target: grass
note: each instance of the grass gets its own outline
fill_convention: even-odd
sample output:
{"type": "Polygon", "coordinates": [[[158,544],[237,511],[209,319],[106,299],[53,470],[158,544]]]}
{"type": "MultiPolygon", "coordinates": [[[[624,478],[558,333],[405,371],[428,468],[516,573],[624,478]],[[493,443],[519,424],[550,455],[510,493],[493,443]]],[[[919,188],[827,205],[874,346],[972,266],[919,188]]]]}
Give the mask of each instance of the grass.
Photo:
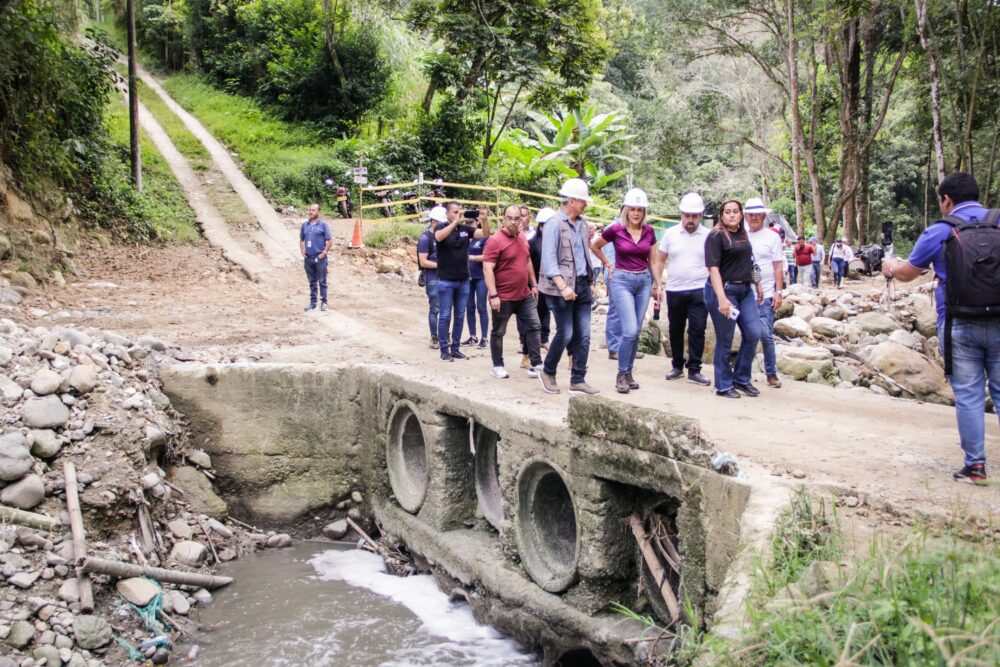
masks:
{"type": "Polygon", "coordinates": [[[250,99],[220,91],[196,75],[178,73],[163,79],[162,85],[178,103],[198,118],[210,132],[237,154],[247,175],[265,194],[279,205],[290,204],[301,207],[312,201],[319,201],[331,208],[334,204],[330,190],[323,185],[324,178],[331,178],[340,183],[344,183],[344,174],[349,166],[340,156],[350,151],[350,142],[339,141],[340,151],[334,150],[334,142],[323,142],[318,134],[301,124],[282,121],[250,99]]]}
{"type": "MultiPolygon", "coordinates": [[[[177,243],[194,243],[201,239],[196,223],[195,214],[188,205],[182,190],[165,160],[145,134],[140,136],[142,157],[143,192],[140,196],[140,204],[149,224],[153,227],[158,238],[177,243]]],[[[114,99],[106,108],[105,120],[112,141],[127,150],[129,143],[129,124],[127,107],[114,99]]]]}
{"type": "Polygon", "coordinates": [[[364,245],[374,248],[387,248],[403,243],[415,243],[425,228],[423,224],[417,223],[396,222],[377,225],[375,229],[369,232],[364,240],[364,245]]]}

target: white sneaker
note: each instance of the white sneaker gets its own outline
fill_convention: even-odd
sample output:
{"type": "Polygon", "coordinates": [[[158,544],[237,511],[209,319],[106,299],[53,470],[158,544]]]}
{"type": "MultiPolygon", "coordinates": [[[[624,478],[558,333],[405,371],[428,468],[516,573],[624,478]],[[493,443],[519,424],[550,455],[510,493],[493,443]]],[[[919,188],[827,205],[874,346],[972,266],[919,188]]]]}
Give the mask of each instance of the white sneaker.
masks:
{"type": "Polygon", "coordinates": [[[497,366],[493,367],[491,373],[493,377],[501,379],[506,379],[510,377],[508,373],[503,366],[497,366]]]}
{"type": "Polygon", "coordinates": [[[542,364],[537,366],[532,366],[527,369],[527,374],[529,378],[537,378],[542,371],[542,364]]]}

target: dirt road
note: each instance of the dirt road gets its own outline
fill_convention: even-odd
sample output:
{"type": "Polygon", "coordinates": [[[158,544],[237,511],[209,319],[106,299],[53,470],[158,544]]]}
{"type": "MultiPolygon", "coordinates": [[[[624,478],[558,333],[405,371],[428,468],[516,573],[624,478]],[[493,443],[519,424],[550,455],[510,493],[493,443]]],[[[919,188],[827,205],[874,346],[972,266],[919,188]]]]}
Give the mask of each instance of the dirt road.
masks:
{"type": "MultiPolygon", "coordinates": [[[[469,350],[470,361],[445,364],[429,346],[424,290],[398,276],[377,275],[370,250],[349,251],[346,246],[354,225],[347,220],[332,223],[336,242],[330,265],[330,313],[303,313],[308,289],[301,266],[273,260],[283,251],[270,247],[259,261],[270,268],[265,279],[255,284],[209,244],[142,249],[92,246],[77,256],[78,277],[65,288],[48,294],[33,304],[51,312],[65,309],[80,314],[79,324],[157,335],[194,349],[206,361],[358,362],[379,365],[540,418],[559,422],[565,417],[568,395],[544,395],[539,382],[519,369],[513,327],[505,344],[510,380],[492,379],[487,350],[469,350]],[[118,287],[93,286],[103,282],[114,282],[118,287]]],[[[643,388],[624,397],[614,392],[615,363],[596,348],[592,353],[588,379],[605,396],[628,403],[677,412],[700,420],[707,436],[744,462],[748,480],[802,484],[859,501],[843,512],[876,530],[883,525],[910,521],[919,516],[957,516],[965,526],[985,525],[986,517],[1000,512],[1000,485],[979,488],[952,482],[951,473],[961,460],[953,408],[876,395],[865,389],[839,389],[789,380],[777,391],[763,386],[760,398],[734,401],[716,397],[711,389],[663,379],[670,363],[663,356],[638,360],[635,375],[643,388]]],[[[987,415],[987,457],[1000,462],[1000,439],[995,416],[987,415]]],[[[278,221],[292,253],[298,220],[285,218],[278,221]]],[[[558,379],[565,388],[569,375],[562,367],[558,379]]],[[[242,244],[238,251],[245,253],[258,245],[242,244]]],[[[280,235],[261,232],[272,241],[280,235]]]]}

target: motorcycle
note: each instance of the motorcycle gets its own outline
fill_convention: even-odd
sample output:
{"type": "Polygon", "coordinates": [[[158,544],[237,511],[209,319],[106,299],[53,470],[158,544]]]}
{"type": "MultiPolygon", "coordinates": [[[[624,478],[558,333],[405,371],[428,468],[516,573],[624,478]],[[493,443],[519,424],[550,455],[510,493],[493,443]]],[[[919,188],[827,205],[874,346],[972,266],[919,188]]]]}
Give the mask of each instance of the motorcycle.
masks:
{"type": "MultiPolygon", "coordinates": [[[[416,215],[420,213],[419,201],[412,201],[404,204],[404,213],[407,215],[416,215]]],[[[404,200],[417,200],[417,193],[414,191],[409,191],[402,193],[401,198],[404,200]]]]}
{"type": "MultiPolygon", "coordinates": [[[[388,189],[384,189],[375,191],[375,196],[379,204],[383,204],[379,209],[383,217],[393,217],[392,202],[392,192],[388,189]]],[[[378,179],[377,185],[380,186],[388,185],[389,181],[385,178],[378,179]]]]}

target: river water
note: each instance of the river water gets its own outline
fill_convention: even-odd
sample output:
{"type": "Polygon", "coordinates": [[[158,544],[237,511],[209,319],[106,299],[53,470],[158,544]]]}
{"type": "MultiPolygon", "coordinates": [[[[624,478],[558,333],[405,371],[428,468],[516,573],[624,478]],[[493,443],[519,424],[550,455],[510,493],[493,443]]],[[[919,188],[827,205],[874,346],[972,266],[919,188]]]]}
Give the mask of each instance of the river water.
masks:
{"type": "MultiPolygon", "coordinates": [[[[380,557],[351,547],[320,544],[302,544],[286,549],[264,551],[221,566],[218,574],[234,577],[235,583],[214,593],[214,600],[200,611],[199,624],[213,628],[196,638],[200,650],[195,664],[210,667],[245,665],[308,666],[513,665],[540,665],[538,656],[487,626],[477,625],[466,603],[450,603],[429,574],[400,578],[386,573],[380,557]]],[[[178,646],[174,653],[179,664],[190,646],[178,646]]]]}

